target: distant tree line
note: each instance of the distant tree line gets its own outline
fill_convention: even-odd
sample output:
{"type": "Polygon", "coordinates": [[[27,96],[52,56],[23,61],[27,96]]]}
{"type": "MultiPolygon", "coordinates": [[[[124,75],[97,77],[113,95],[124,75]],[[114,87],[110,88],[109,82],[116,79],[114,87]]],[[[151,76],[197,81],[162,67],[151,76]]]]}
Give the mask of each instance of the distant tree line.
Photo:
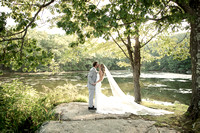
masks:
{"type": "MultiPolygon", "coordinates": [[[[54,34],[48,34],[45,32],[41,32],[33,30],[28,33],[28,37],[35,40],[36,45],[38,49],[42,49],[46,53],[53,54],[52,60],[48,64],[44,64],[40,63],[36,68],[36,72],[43,72],[47,71],[51,72],[70,71],[88,71],[92,66],[92,62],[97,61],[105,65],[111,70],[119,70],[130,69],[130,66],[123,65],[129,61],[124,58],[119,58],[118,51],[116,52],[115,49],[109,49],[106,51],[102,50],[101,52],[99,46],[103,44],[94,45],[89,43],[85,46],[80,46],[72,49],[69,45],[71,40],[73,40],[73,36],[60,35],[54,34]],[[112,56],[105,55],[105,53],[116,53],[112,56]],[[125,63],[119,66],[119,62],[123,62],[125,63]]],[[[152,53],[152,49],[155,49],[155,46],[151,45],[148,47],[151,49],[149,53],[152,56],[156,56],[161,58],[155,59],[151,61],[143,61],[142,66],[142,71],[159,71],[166,72],[185,73],[190,72],[191,68],[191,61],[190,57],[181,60],[176,58],[172,55],[167,55],[163,56],[158,54],[157,51],[152,53]]],[[[3,65],[0,66],[2,70],[7,71],[12,71],[12,63],[6,67],[3,65]]],[[[19,69],[14,69],[15,71],[22,72],[24,68],[17,68],[19,69]]],[[[176,38],[180,38],[186,34],[182,34],[176,35],[176,38]]],[[[148,59],[146,60],[152,60],[145,57],[143,57],[148,59]]],[[[156,49],[159,50],[161,49],[156,49]]]]}
{"type": "Polygon", "coordinates": [[[191,73],[191,60],[192,59],[188,58],[184,60],[179,60],[175,59],[174,60],[172,56],[164,56],[163,58],[156,60],[155,60],[151,62],[145,62],[142,66],[143,70],[148,71],[159,71],[166,72],[183,73],[191,73]]]}
{"type": "Polygon", "coordinates": [[[191,73],[191,58],[189,54],[189,33],[177,33],[179,34],[169,35],[163,36],[163,35],[159,37],[159,39],[153,42],[147,47],[146,46],[145,51],[149,51],[149,54],[152,59],[147,60],[143,62],[142,66],[143,70],[148,71],[160,71],[165,72],[184,73],[191,73]]]}

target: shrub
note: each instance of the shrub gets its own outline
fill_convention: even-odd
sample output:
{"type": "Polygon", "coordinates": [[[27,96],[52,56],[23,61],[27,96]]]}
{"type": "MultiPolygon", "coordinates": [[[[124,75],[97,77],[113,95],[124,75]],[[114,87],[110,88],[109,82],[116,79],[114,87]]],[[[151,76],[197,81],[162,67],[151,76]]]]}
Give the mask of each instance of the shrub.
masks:
{"type": "Polygon", "coordinates": [[[25,85],[22,82],[14,81],[11,83],[7,83],[1,84],[0,93],[1,102],[0,103],[0,129],[5,132],[10,131],[12,132],[27,131],[35,130],[44,120],[51,119],[53,115],[53,112],[49,111],[49,108],[52,108],[45,103],[45,99],[44,97],[40,97],[39,93],[33,88],[31,86],[25,85]]]}
{"type": "Polygon", "coordinates": [[[54,106],[60,103],[65,102],[69,102],[74,101],[76,100],[75,96],[78,95],[78,91],[76,87],[75,87],[71,84],[66,84],[63,86],[59,86],[52,90],[46,87],[45,86],[45,91],[40,93],[36,91],[33,87],[23,84],[23,83],[16,80],[11,83],[0,83],[0,132],[32,132],[36,130],[40,127],[43,122],[54,118],[54,113],[52,110],[54,106]]]}

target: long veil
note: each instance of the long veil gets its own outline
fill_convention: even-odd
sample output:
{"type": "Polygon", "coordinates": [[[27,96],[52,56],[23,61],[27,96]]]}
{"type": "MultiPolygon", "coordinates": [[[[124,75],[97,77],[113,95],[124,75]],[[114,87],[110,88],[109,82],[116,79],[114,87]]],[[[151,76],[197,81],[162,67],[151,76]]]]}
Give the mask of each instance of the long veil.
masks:
{"type": "Polygon", "coordinates": [[[120,88],[114,79],[109,71],[105,65],[104,64],[105,70],[105,72],[110,85],[113,96],[120,98],[122,100],[124,101],[122,102],[127,102],[127,95],[124,94],[124,93],[120,88]]]}
{"type": "Polygon", "coordinates": [[[166,110],[155,109],[149,108],[136,103],[135,101],[134,103],[134,97],[129,95],[124,94],[124,93],[120,88],[105,65],[104,64],[105,70],[105,72],[112,91],[113,96],[108,97],[104,95],[104,94],[100,92],[103,97],[100,100],[99,98],[101,104],[99,110],[97,107],[97,111],[100,113],[113,113],[120,112],[121,109],[121,113],[125,113],[127,112],[132,113],[138,115],[157,115],[170,114],[174,112],[164,111],[166,110]],[[102,101],[104,100],[105,102],[102,101]],[[117,112],[116,110],[117,108],[117,112]]]}

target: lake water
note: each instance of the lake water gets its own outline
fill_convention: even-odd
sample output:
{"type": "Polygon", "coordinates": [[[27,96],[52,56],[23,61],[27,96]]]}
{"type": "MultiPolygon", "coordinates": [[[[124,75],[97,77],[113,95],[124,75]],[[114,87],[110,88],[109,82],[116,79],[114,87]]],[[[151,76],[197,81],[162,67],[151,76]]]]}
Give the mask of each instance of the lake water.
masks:
{"type": "MultiPolygon", "coordinates": [[[[191,75],[187,74],[166,73],[160,72],[151,72],[147,73],[141,73],[140,83],[141,85],[141,90],[142,98],[145,99],[161,101],[166,102],[170,102],[174,103],[176,101],[188,105],[190,102],[192,90],[191,89],[191,75]]],[[[49,89],[53,89],[58,86],[62,86],[65,84],[70,83],[78,87],[80,93],[84,95],[88,95],[88,90],[86,85],[87,83],[87,72],[62,72],[53,76],[49,73],[22,73],[6,74],[0,77],[0,81],[5,82],[10,82],[16,79],[25,83],[26,84],[31,85],[38,91],[43,91],[45,86],[51,88],[49,89]]],[[[111,71],[111,73],[118,84],[125,94],[133,95],[133,81],[131,72],[126,70],[120,70],[118,71],[111,71]]],[[[107,96],[111,95],[111,91],[107,79],[105,78],[102,83],[102,88],[104,88],[103,93],[107,95],[107,96]]]]}

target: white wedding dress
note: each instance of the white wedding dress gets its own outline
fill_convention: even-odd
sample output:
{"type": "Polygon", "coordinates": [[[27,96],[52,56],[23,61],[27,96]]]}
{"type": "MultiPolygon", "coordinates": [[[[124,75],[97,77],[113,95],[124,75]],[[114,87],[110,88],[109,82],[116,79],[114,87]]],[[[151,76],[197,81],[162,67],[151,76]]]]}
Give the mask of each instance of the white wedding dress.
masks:
{"type": "MultiPolygon", "coordinates": [[[[132,113],[136,115],[157,115],[170,114],[174,112],[172,112],[167,111],[158,109],[154,109],[143,106],[134,102],[134,97],[129,95],[125,95],[111,75],[106,66],[105,67],[105,72],[111,88],[113,96],[108,97],[101,92],[101,82],[100,82],[96,84],[95,97],[95,105],[97,109],[97,113],[107,114],[111,113],[112,114],[123,114],[127,112],[128,113],[132,113]]],[[[99,74],[97,74],[97,82],[99,79],[99,74]]]]}

